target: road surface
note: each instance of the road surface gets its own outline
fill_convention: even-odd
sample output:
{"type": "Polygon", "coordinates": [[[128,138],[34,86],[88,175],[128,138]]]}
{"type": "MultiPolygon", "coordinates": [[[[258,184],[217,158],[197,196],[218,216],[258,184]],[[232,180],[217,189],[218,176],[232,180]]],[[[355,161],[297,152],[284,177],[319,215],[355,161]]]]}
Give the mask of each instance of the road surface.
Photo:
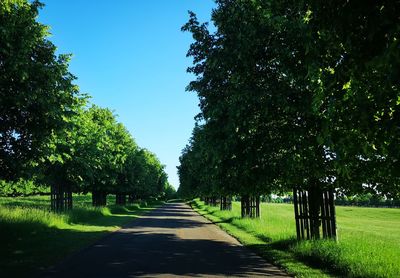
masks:
{"type": "Polygon", "coordinates": [[[148,213],[119,230],[99,241],[94,245],[79,252],[48,271],[42,277],[97,277],[209,277],[288,277],[285,273],[273,266],[244,247],[236,240],[221,230],[216,226],[192,210],[188,205],[181,203],[169,203],[148,213]]]}

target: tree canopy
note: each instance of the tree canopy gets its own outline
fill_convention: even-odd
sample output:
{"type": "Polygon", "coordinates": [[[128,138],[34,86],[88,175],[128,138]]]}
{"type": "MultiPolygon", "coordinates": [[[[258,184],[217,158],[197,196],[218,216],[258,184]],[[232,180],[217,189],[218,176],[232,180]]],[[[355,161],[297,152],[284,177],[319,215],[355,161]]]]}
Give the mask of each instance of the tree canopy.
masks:
{"type": "Polygon", "coordinates": [[[0,120],[0,178],[9,179],[16,179],[32,158],[37,158],[43,141],[47,140],[53,131],[62,130],[65,126],[65,117],[69,117],[74,106],[80,97],[78,87],[72,83],[75,78],[68,70],[69,55],[55,55],[56,47],[48,38],[48,27],[36,21],[41,3],[37,1],[30,2],[26,1],[8,1],[0,2],[0,109],[1,113],[0,120]]]}
{"type": "Polygon", "coordinates": [[[398,23],[399,3],[383,1],[363,3],[343,1],[331,3],[321,3],[317,1],[281,1],[219,0],[211,18],[216,30],[211,33],[207,23],[199,23],[195,14],[191,12],[189,21],[181,29],[192,33],[194,40],[187,54],[193,58],[193,66],[187,70],[196,76],[187,89],[198,94],[201,112],[197,117],[197,123],[188,146],[184,150],[180,159],[179,173],[182,191],[201,195],[214,193],[257,194],[287,191],[294,187],[308,189],[317,188],[321,189],[334,188],[339,192],[350,194],[365,192],[393,197],[399,194],[399,87],[398,79],[400,50],[398,39],[400,31],[398,23]]]}
{"type": "Polygon", "coordinates": [[[0,193],[8,195],[37,193],[42,193],[44,185],[51,186],[52,198],[63,199],[66,191],[70,199],[73,193],[101,192],[103,198],[108,194],[132,195],[136,198],[162,197],[172,192],[164,167],[154,153],[139,147],[132,136],[123,124],[118,122],[115,113],[109,109],[90,104],[88,95],[80,93],[78,86],[74,84],[75,76],[68,71],[69,54],[56,55],[56,46],[48,39],[49,27],[38,22],[37,17],[42,4],[38,1],[18,0],[7,0],[0,3],[0,186],[0,193]]]}

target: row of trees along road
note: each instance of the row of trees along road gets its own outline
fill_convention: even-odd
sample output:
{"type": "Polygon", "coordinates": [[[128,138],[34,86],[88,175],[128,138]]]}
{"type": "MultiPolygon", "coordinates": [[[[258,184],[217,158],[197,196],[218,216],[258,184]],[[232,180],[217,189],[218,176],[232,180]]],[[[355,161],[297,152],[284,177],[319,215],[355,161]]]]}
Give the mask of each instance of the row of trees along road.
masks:
{"type": "Polygon", "coordinates": [[[88,104],[88,96],[81,94],[78,87],[72,83],[76,79],[68,70],[69,55],[55,55],[56,46],[47,39],[48,27],[36,21],[38,11],[43,5],[39,2],[6,0],[0,3],[0,140],[0,180],[13,181],[21,178],[34,179],[37,183],[50,185],[51,189],[51,208],[57,211],[72,208],[72,192],[83,193],[92,192],[94,206],[106,205],[106,194],[116,194],[117,204],[124,204],[128,195],[130,201],[140,198],[157,197],[162,196],[166,190],[171,189],[163,166],[154,154],[138,146],[124,126],[116,121],[114,114],[110,110],[88,104]]]}
{"type": "Polygon", "coordinates": [[[198,77],[188,85],[188,90],[198,93],[201,112],[196,118],[196,125],[189,143],[182,152],[178,169],[180,180],[180,193],[189,197],[207,197],[240,195],[242,200],[242,216],[259,217],[259,194],[294,192],[297,233],[299,238],[319,238],[321,228],[325,237],[336,237],[333,192],[349,195],[360,193],[378,194],[388,198],[399,197],[400,187],[399,139],[400,135],[400,83],[400,1],[312,1],[217,0],[212,15],[213,27],[199,23],[194,13],[190,13],[190,19],[182,29],[192,33],[194,41],[191,45],[188,54],[195,61],[188,71],[198,77]]]}

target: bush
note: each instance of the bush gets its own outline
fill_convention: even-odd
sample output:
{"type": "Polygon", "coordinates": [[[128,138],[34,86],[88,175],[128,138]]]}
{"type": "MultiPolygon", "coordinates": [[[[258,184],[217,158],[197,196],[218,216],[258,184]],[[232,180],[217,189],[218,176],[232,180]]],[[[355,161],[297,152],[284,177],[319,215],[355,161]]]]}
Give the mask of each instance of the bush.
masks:
{"type": "Polygon", "coordinates": [[[336,205],[351,206],[355,206],[376,207],[400,207],[400,199],[386,199],[382,196],[376,195],[374,195],[370,193],[365,193],[367,194],[359,194],[352,196],[338,196],[336,200],[335,201],[336,205]]]}
{"type": "Polygon", "coordinates": [[[12,182],[10,181],[0,180],[0,196],[6,197],[27,196],[43,194],[47,194],[50,193],[50,188],[47,186],[40,184],[33,180],[26,180],[21,178],[17,181],[12,182]]]}

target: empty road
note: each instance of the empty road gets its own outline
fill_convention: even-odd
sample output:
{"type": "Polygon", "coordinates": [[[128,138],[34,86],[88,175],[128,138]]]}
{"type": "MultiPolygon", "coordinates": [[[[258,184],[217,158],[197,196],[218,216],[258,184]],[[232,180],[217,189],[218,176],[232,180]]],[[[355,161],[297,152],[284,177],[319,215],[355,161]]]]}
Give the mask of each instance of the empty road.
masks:
{"type": "Polygon", "coordinates": [[[170,203],[154,210],[134,221],[130,224],[99,241],[94,245],[81,251],[47,272],[43,277],[163,277],[262,277],[268,276],[273,277],[287,277],[286,274],[251,252],[237,241],[191,209],[188,205],[181,203],[170,203]]]}

